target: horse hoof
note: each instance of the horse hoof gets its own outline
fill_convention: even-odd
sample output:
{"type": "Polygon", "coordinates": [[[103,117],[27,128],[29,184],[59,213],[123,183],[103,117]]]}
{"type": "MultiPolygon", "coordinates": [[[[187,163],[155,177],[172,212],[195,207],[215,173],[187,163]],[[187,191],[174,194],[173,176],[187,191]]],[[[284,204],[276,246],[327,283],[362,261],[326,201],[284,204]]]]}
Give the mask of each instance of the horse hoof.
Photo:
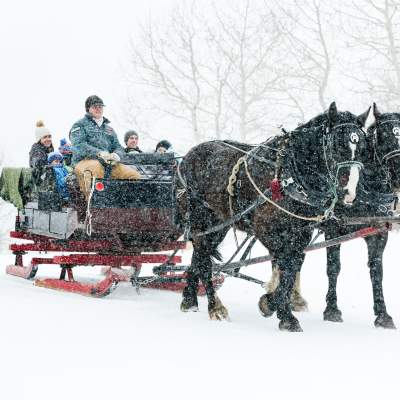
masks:
{"type": "Polygon", "coordinates": [[[262,316],[267,318],[272,316],[274,314],[275,310],[272,310],[269,305],[270,297],[271,299],[271,294],[265,294],[261,296],[258,303],[258,306],[262,316]]]}
{"type": "Polygon", "coordinates": [[[395,329],[396,329],[396,327],[393,321],[392,317],[387,314],[381,314],[380,316],[379,314],[374,323],[376,328],[395,329]]]}
{"type": "Polygon", "coordinates": [[[336,309],[326,309],[323,314],[323,318],[325,321],[336,322],[343,322],[342,315],[341,311],[339,309],[335,308],[336,309]]]}
{"type": "Polygon", "coordinates": [[[230,321],[228,311],[224,305],[222,303],[218,297],[216,297],[215,304],[212,308],[209,309],[209,316],[211,320],[218,320],[216,321],[226,320],[230,321]]]}
{"type": "Polygon", "coordinates": [[[192,306],[188,308],[185,308],[185,307],[181,305],[181,308],[180,308],[182,312],[198,312],[199,310],[198,306],[192,306]]]}
{"type": "Polygon", "coordinates": [[[279,323],[279,328],[281,331],[296,332],[303,332],[303,331],[297,319],[289,319],[291,320],[281,321],[279,323]]]}
{"type": "Polygon", "coordinates": [[[211,320],[216,321],[220,321],[225,320],[230,321],[229,315],[226,309],[222,310],[213,310],[209,312],[209,316],[211,320]]]}
{"type": "Polygon", "coordinates": [[[182,301],[180,306],[180,310],[183,312],[195,312],[199,311],[198,305],[197,303],[197,299],[189,298],[184,297],[182,301]]]}

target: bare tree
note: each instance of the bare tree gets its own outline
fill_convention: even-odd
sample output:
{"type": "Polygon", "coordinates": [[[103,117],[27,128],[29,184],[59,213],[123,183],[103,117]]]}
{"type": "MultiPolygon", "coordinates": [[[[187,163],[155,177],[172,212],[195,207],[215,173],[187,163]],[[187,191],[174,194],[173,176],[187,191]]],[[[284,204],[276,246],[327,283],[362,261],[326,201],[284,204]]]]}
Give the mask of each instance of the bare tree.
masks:
{"type": "Polygon", "coordinates": [[[317,0],[312,0],[305,2],[297,0],[276,3],[280,13],[280,25],[285,37],[285,48],[287,52],[287,78],[285,82],[285,89],[295,108],[305,120],[306,106],[314,110],[316,105],[322,111],[326,109],[328,104],[331,100],[331,94],[329,90],[334,61],[335,46],[332,37],[335,30],[335,19],[328,5],[317,0]]]}
{"type": "Polygon", "coordinates": [[[149,119],[147,112],[151,112],[152,118],[171,118],[191,131],[191,142],[197,143],[209,138],[231,137],[245,141],[256,138],[269,127],[276,125],[280,118],[284,118],[286,110],[281,103],[283,98],[288,103],[288,96],[282,88],[285,72],[282,67],[285,53],[281,51],[281,33],[273,12],[260,1],[215,2],[207,9],[200,11],[195,1],[181,3],[172,13],[165,25],[161,25],[150,19],[142,28],[140,40],[131,40],[132,56],[129,63],[127,84],[128,94],[126,103],[130,108],[127,114],[138,112],[149,119]]]}
{"type": "MultiPolygon", "coordinates": [[[[156,121],[170,119],[185,132],[185,146],[211,138],[230,138],[245,141],[258,141],[273,132],[271,128],[283,123],[293,125],[325,110],[334,96],[345,97],[347,66],[350,60],[360,60],[359,51],[349,55],[349,47],[340,46],[345,40],[340,34],[340,15],[350,18],[349,10],[355,10],[356,1],[350,9],[346,0],[339,0],[335,9],[326,1],[312,0],[305,2],[298,0],[237,0],[212,2],[200,1],[182,1],[162,25],[151,19],[142,27],[140,39],[132,40],[132,56],[128,65],[127,100],[128,111],[137,125],[142,126],[140,119],[151,121],[143,129],[151,132],[156,121]]],[[[397,93],[399,84],[397,63],[398,49],[396,24],[394,20],[397,14],[396,0],[384,0],[385,8],[373,11],[386,20],[384,25],[375,22],[380,28],[385,27],[390,46],[384,56],[376,50],[377,67],[386,66],[385,57],[390,59],[390,70],[386,67],[377,78],[377,70],[368,72],[359,85],[376,92],[390,87],[390,93],[397,93]]],[[[358,28],[353,30],[349,43],[356,44],[355,37],[364,42],[365,56],[372,54],[367,48],[373,42],[365,37],[375,37],[373,32],[365,34],[358,28]]],[[[371,10],[367,13],[364,6],[360,22],[372,17],[371,10]]],[[[376,0],[360,0],[367,4],[375,4],[376,0]]],[[[350,91],[356,90],[353,83],[350,91]]]]}
{"type": "Polygon", "coordinates": [[[135,95],[128,95],[128,102],[143,113],[148,110],[157,115],[164,117],[170,117],[190,127],[196,143],[204,139],[204,134],[200,129],[202,113],[207,113],[205,102],[206,95],[203,79],[205,64],[199,49],[199,43],[202,39],[203,30],[198,24],[197,10],[193,2],[189,7],[183,6],[177,6],[173,11],[168,24],[165,28],[151,19],[142,27],[140,41],[131,41],[132,56],[130,61],[129,80],[130,85],[135,95]]]}
{"type": "Polygon", "coordinates": [[[280,82],[284,77],[284,71],[280,67],[283,56],[280,51],[281,39],[281,33],[274,14],[268,7],[255,6],[254,2],[247,1],[231,3],[230,7],[218,8],[214,6],[214,11],[221,34],[221,39],[218,43],[218,49],[233,67],[227,81],[229,89],[227,102],[230,110],[239,129],[239,138],[244,141],[258,136],[271,125],[271,116],[278,100],[280,89],[280,82]]]}
{"type": "Polygon", "coordinates": [[[383,104],[388,109],[398,108],[400,92],[400,0],[357,0],[345,4],[341,11],[344,29],[347,38],[348,53],[358,54],[357,63],[350,68],[351,73],[347,73],[353,83],[350,89],[355,93],[364,97],[368,96],[369,101],[373,100],[383,104]]]}

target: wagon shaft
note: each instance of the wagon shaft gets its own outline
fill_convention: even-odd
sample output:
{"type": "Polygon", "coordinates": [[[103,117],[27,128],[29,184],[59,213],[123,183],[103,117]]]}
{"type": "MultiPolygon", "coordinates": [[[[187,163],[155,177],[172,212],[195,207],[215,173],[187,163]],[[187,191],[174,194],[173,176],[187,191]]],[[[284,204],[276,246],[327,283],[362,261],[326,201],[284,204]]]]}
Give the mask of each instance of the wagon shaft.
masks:
{"type": "Polygon", "coordinates": [[[341,219],[341,223],[345,225],[373,225],[392,224],[396,224],[396,225],[400,224],[400,216],[374,216],[370,217],[356,217],[352,218],[348,217],[344,218],[341,219]]]}

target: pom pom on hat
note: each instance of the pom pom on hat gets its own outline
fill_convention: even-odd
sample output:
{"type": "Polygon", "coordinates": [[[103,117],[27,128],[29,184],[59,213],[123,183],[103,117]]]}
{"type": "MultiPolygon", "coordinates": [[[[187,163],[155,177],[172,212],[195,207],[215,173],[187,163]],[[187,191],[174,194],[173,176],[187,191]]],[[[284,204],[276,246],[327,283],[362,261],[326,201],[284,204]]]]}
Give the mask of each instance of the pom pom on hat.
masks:
{"type": "Polygon", "coordinates": [[[72,147],[70,143],[69,144],[65,138],[64,138],[60,140],[60,147],[58,148],[59,152],[63,155],[68,154],[72,154],[72,147]]]}
{"type": "Polygon", "coordinates": [[[50,164],[55,160],[60,160],[58,161],[63,162],[63,155],[60,153],[56,151],[55,151],[48,154],[48,164],[50,164]]]}
{"type": "Polygon", "coordinates": [[[38,120],[36,124],[35,134],[35,138],[37,142],[41,140],[42,137],[51,134],[49,129],[46,127],[45,126],[43,121],[42,120],[38,120]]]}

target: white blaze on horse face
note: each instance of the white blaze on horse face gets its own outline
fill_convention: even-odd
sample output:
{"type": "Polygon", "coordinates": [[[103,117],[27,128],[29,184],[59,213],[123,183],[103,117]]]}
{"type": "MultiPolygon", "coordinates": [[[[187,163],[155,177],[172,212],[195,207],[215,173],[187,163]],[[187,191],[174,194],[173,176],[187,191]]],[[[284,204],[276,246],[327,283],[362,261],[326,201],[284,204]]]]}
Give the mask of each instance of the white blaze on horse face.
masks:
{"type": "MultiPolygon", "coordinates": [[[[350,169],[349,178],[347,184],[344,188],[348,192],[344,198],[344,204],[351,204],[354,200],[356,196],[356,191],[359,179],[359,166],[351,166],[350,169]]],[[[353,161],[355,159],[355,155],[359,138],[358,134],[354,132],[351,134],[350,139],[349,146],[351,150],[352,154],[351,160],[353,161]]]]}
{"type": "Polygon", "coordinates": [[[356,191],[359,179],[359,167],[357,166],[352,166],[350,169],[349,179],[347,185],[343,188],[349,192],[345,195],[344,199],[344,203],[347,204],[352,204],[356,196],[356,191]]]}
{"type": "Polygon", "coordinates": [[[352,159],[353,161],[355,157],[355,153],[357,148],[357,144],[359,141],[359,137],[358,133],[354,132],[352,132],[350,136],[349,146],[352,152],[352,159]]]}
{"type": "Polygon", "coordinates": [[[400,147],[400,127],[394,127],[393,129],[393,133],[395,136],[398,142],[398,146],[400,147]]]}

